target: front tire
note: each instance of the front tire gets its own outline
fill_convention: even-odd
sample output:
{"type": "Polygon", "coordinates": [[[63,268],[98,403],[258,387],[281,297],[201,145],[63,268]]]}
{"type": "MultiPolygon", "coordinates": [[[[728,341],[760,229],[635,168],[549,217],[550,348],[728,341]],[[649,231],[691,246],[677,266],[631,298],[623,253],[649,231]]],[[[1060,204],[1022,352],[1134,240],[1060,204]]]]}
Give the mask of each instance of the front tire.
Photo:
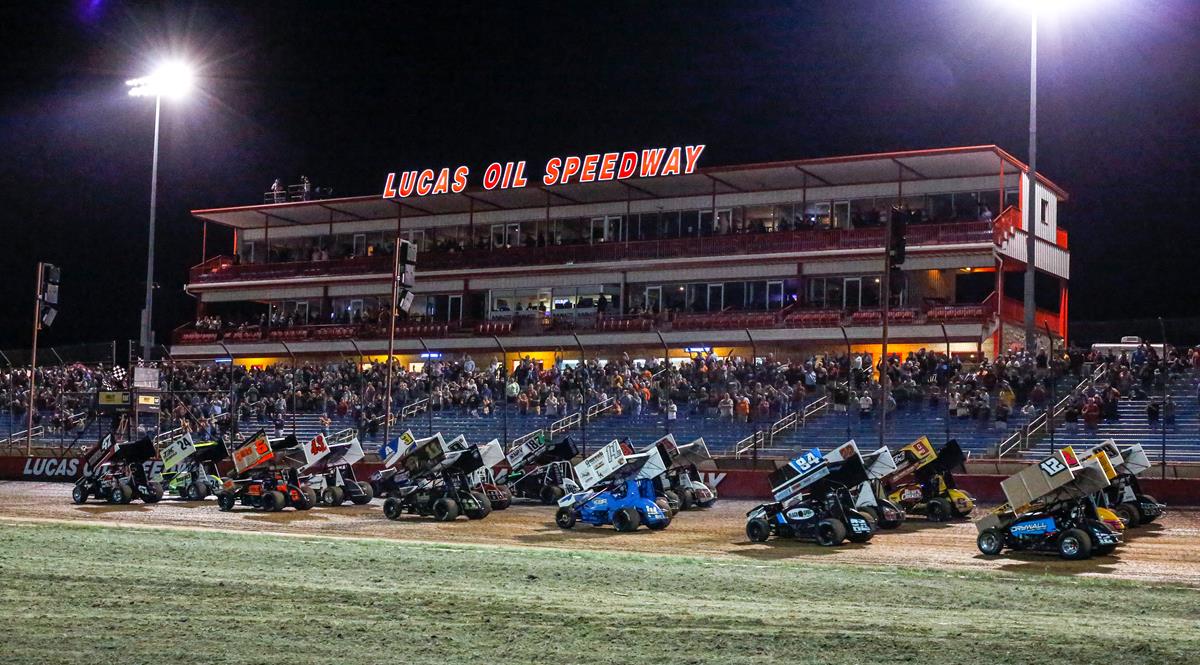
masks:
{"type": "Polygon", "coordinates": [[[390,497],[385,500],[383,507],[384,516],[391,520],[397,520],[403,515],[403,506],[401,501],[394,497],[390,497]]]}
{"type": "Polygon", "coordinates": [[[72,491],[72,501],[77,505],[85,503],[88,498],[88,493],[81,484],[76,484],[72,491]]]}
{"type": "Polygon", "coordinates": [[[569,530],[573,528],[577,521],[577,514],[573,507],[560,507],[557,511],[555,517],[555,523],[560,529],[569,530]]]}
{"type": "Polygon", "coordinates": [[[436,500],[433,504],[432,509],[435,520],[441,522],[447,522],[455,520],[459,514],[459,505],[451,498],[444,497],[436,500]]]}
{"type": "Polygon", "coordinates": [[[953,508],[948,500],[939,497],[929,501],[926,509],[927,519],[932,522],[944,522],[949,520],[953,513],[953,508]]]}
{"type": "MultiPolygon", "coordinates": [[[[1157,519],[1158,515],[1153,515],[1142,512],[1139,505],[1138,509],[1142,519],[1142,524],[1148,524],[1153,522],[1157,519]]],[[[1153,497],[1149,495],[1139,495],[1139,500],[1149,503],[1158,504],[1157,500],[1153,497]]]]}
{"type": "Polygon", "coordinates": [[[1003,551],[1004,537],[1002,533],[999,529],[991,528],[985,530],[978,535],[977,540],[977,546],[981,553],[987,556],[997,556],[1003,551]]]}
{"type": "Polygon", "coordinates": [[[133,488],[123,483],[119,483],[113,487],[111,497],[112,495],[112,502],[119,505],[129,504],[133,497],[133,488]]]}
{"type": "Polygon", "coordinates": [[[1081,529],[1069,529],[1061,535],[1058,544],[1059,554],[1065,560],[1081,560],[1086,559],[1091,555],[1092,545],[1091,536],[1081,529]]]}
{"type": "Polygon", "coordinates": [[[769,539],[771,531],[770,524],[764,518],[753,518],[746,523],[746,535],[751,542],[765,542],[769,539]]]}
{"type": "Polygon", "coordinates": [[[545,505],[553,505],[566,494],[562,487],[555,485],[544,486],[539,494],[540,501],[545,505]]]}
{"type": "Polygon", "coordinates": [[[237,498],[235,494],[231,492],[222,492],[217,495],[218,507],[223,512],[231,512],[236,504],[237,498]]]}
{"type": "Polygon", "coordinates": [[[614,528],[620,532],[632,532],[636,530],[640,523],[640,517],[638,513],[635,509],[626,507],[618,510],[613,514],[612,520],[614,528]]]}
{"type": "Polygon", "coordinates": [[[839,545],[844,542],[847,536],[847,528],[840,520],[833,518],[821,519],[816,528],[816,540],[819,545],[826,547],[831,547],[839,545]]]}

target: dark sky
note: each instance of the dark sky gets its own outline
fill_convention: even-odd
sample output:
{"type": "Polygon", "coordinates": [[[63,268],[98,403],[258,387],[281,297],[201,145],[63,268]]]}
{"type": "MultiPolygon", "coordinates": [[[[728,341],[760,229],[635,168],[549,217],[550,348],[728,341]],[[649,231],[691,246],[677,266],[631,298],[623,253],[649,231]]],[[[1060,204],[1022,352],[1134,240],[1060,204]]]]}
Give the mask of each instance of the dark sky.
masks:
{"type": "MultiPolygon", "coordinates": [[[[182,289],[187,267],[200,259],[200,224],[189,219],[189,209],[255,203],[275,176],[293,183],[301,173],[345,196],[378,193],[388,170],[468,163],[474,177],[489,161],[523,159],[539,165],[548,155],[706,142],[702,166],[992,142],[1027,159],[1029,20],[1014,0],[673,3],[454,3],[456,7],[422,11],[397,2],[131,3],[87,1],[3,3],[0,72],[0,262],[0,348],[28,347],[35,261],[53,261],[64,267],[63,313],[44,338],[50,344],[136,338],[144,281],[153,101],[127,97],[123,81],[146,72],[160,54],[183,54],[200,65],[200,94],[164,107],[159,212],[157,328],[161,339],[195,310],[182,289]]],[[[1072,233],[1072,319],[1195,315],[1200,298],[1197,175],[1200,140],[1200,3],[1190,0],[1092,0],[1041,22],[1039,168],[1072,194],[1060,217],[1072,233]]],[[[228,233],[210,234],[213,249],[228,251],[228,233]]]]}

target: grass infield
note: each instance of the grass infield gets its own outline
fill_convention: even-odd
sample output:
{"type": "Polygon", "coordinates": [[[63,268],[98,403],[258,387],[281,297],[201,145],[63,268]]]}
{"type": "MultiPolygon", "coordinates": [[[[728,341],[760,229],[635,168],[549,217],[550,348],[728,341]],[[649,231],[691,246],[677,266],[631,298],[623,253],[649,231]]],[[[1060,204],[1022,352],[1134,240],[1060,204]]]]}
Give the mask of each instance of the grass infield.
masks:
{"type": "Polygon", "coordinates": [[[768,562],[735,557],[705,558],[368,540],[349,540],[216,532],[10,523],[0,523],[0,611],[3,663],[103,663],[171,665],[179,663],[564,663],[652,663],[689,664],[792,663],[1200,663],[1200,591],[1193,588],[1020,572],[970,573],[913,568],[885,569],[821,563],[818,550],[797,548],[793,558],[768,562]]]}

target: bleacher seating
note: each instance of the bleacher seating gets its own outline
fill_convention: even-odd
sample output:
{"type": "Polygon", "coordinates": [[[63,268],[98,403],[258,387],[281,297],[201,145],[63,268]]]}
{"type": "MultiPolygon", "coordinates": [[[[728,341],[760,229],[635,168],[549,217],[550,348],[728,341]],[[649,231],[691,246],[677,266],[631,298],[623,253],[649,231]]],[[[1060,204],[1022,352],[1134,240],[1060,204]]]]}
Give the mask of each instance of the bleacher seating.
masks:
{"type": "Polygon", "coordinates": [[[966,320],[976,320],[984,318],[985,314],[985,309],[983,305],[958,305],[954,306],[939,306],[929,308],[926,315],[927,321],[931,323],[938,323],[959,321],[966,320]]]}
{"type": "Polygon", "coordinates": [[[788,327],[834,327],[839,326],[841,322],[842,312],[838,310],[809,310],[790,313],[784,319],[784,325],[788,327]]]}
{"type": "Polygon", "coordinates": [[[489,321],[480,323],[475,326],[475,334],[484,335],[506,335],[512,332],[513,325],[511,321],[489,321]]]}

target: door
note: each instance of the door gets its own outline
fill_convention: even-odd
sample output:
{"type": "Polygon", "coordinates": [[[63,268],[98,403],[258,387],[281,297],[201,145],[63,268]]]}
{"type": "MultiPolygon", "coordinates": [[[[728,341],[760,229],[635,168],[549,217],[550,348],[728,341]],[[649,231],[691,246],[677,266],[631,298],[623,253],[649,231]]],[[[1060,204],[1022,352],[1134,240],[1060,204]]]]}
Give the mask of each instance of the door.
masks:
{"type": "Polygon", "coordinates": [[[709,312],[716,312],[722,310],[724,306],[723,295],[724,297],[724,283],[719,284],[709,284],[707,290],[707,307],[709,312]]]}
{"type": "Polygon", "coordinates": [[[609,242],[617,242],[621,241],[621,216],[607,216],[605,217],[597,217],[591,219],[591,243],[595,244],[609,242]]]}
{"type": "Polygon", "coordinates": [[[783,281],[768,281],[766,285],[767,291],[767,296],[766,307],[768,310],[775,309],[780,309],[784,306],[783,287],[783,281]]]}
{"type": "Polygon", "coordinates": [[[652,286],[645,289],[645,308],[647,312],[653,313],[657,313],[661,310],[662,300],[662,286],[652,286]]]}
{"type": "Polygon", "coordinates": [[[299,325],[303,325],[307,324],[309,320],[308,316],[309,312],[309,303],[305,301],[298,301],[294,303],[294,311],[296,323],[299,325]]]}
{"type": "Polygon", "coordinates": [[[496,249],[510,247],[517,247],[521,245],[520,228],[520,223],[516,224],[496,224],[491,226],[492,248],[496,249]]]}
{"type": "Polygon", "coordinates": [[[355,299],[350,302],[349,310],[350,320],[352,322],[360,321],[363,313],[363,300],[359,299],[355,299]]]}
{"type": "Polygon", "coordinates": [[[367,246],[366,234],[354,234],[352,242],[353,255],[357,257],[366,256],[367,246]]]}
{"type": "Polygon", "coordinates": [[[714,218],[712,210],[700,210],[700,223],[702,235],[720,235],[729,233],[731,231],[732,219],[732,209],[725,208],[716,210],[716,223],[712,222],[714,218]]]}
{"type": "Polygon", "coordinates": [[[447,322],[451,322],[460,321],[462,317],[462,295],[450,295],[448,299],[447,322]]]}
{"type": "Polygon", "coordinates": [[[850,205],[849,201],[840,201],[833,204],[833,228],[849,228],[850,210],[850,205]]]}
{"type": "Polygon", "coordinates": [[[861,308],[861,293],[862,289],[861,278],[857,277],[843,279],[843,308],[850,311],[856,311],[861,308]]]}

